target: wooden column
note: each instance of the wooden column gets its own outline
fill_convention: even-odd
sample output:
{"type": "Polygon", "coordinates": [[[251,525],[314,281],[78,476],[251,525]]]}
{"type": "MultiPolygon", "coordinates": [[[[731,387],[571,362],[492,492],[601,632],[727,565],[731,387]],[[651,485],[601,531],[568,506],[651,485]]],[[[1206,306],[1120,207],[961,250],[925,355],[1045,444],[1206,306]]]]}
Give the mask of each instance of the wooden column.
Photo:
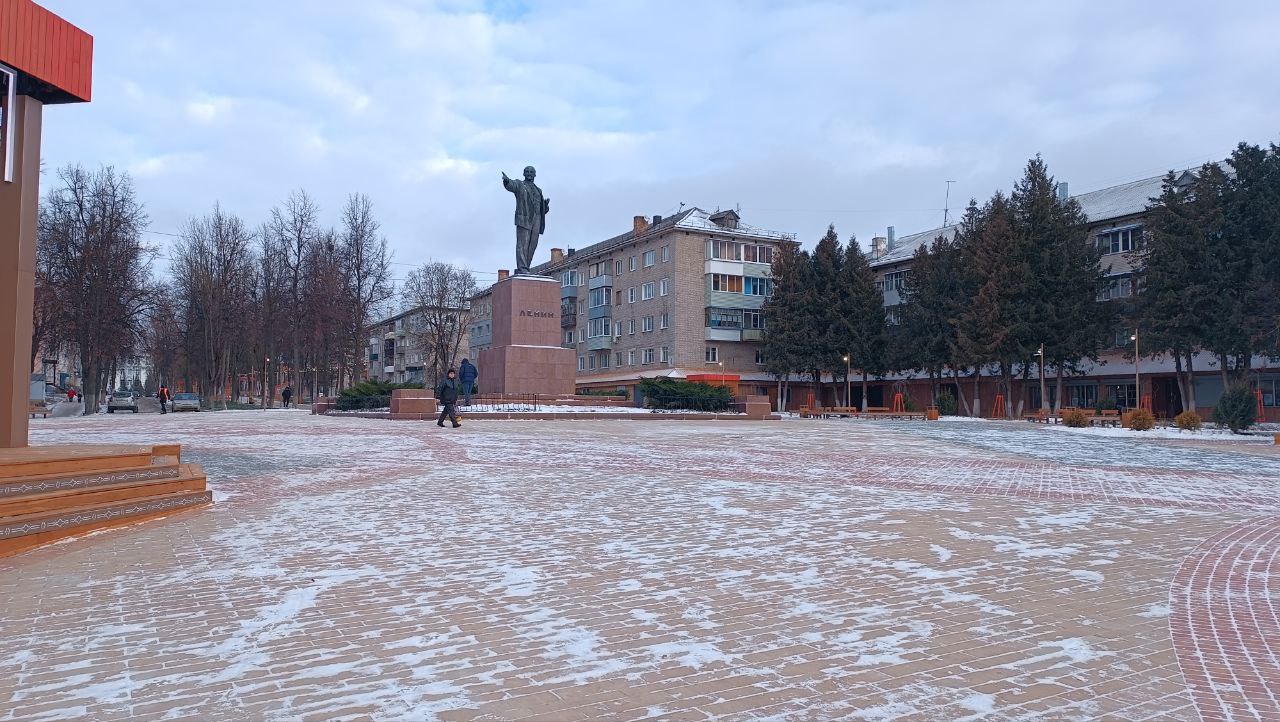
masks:
{"type": "Polygon", "coordinates": [[[35,266],[36,262],[36,228],[38,211],[42,102],[19,94],[15,108],[8,109],[4,121],[8,132],[14,133],[13,183],[0,180],[0,448],[19,448],[27,445],[35,266]]]}

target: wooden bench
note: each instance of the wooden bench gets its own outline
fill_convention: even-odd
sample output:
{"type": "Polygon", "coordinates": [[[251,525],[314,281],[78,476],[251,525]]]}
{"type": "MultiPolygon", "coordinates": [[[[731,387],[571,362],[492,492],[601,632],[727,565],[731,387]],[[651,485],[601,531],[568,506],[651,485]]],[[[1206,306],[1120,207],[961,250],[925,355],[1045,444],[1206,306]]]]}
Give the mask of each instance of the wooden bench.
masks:
{"type": "Polygon", "coordinates": [[[872,407],[870,406],[866,408],[866,413],[878,413],[887,414],[892,412],[892,409],[889,407],[872,407]]]}
{"type": "Polygon", "coordinates": [[[1040,423],[1049,423],[1053,415],[1042,410],[1036,412],[1023,414],[1022,417],[1025,421],[1040,423]]]}
{"type": "Polygon", "coordinates": [[[859,407],[852,407],[841,406],[837,407],[830,407],[825,409],[827,416],[856,417],[861,413],[859,407]]]}
{"type": "Polygon", "coordinates": [[[37,414],[43,418],[47,418],[49,411],[46,407],[40,404],[29,404],[28,411],[30,418],[35,418],[37,414]]]}

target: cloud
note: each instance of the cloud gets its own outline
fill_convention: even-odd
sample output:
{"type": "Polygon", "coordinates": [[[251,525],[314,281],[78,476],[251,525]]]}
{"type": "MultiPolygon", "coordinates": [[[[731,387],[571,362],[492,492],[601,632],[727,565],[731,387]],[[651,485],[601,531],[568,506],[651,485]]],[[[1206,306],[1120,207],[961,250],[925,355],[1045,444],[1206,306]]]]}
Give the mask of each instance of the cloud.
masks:
{"type": "Polygon", "coordinates": [[[1269,92],[1280,49],[1267,30],[1280,25],[1280,4],[1240,2],[1231,10],[1178,0],[1155,12],[1141,4],[971,2],[843,3],[803,0],[610,1],[376,0],[355,6],[290,0],[254,5],[115,4],[46,0],[47,6],[95,34],[95,102],[47,109],[44,151],[50,165],[108,163],[132,169],[155,230],[168,231],[216,201],[255,224],[295,188],[308,188],[332,224],[348,192],[369,193],[400,261],[461,260],[488,273],[511,264],[510,199],[496,179],[532,163],[555,209],[540,258],[553,246],[583,246],[626,230],[633,215],[672,212],[682,203],[708,208],[741,206],[745,221],[815,240],[832,221],[843,236],[871,237],[893,224],[901,235],[940,224],[947,180],[953,180],[951,210],[1013,184],[1030,156],[1041,152],[1055,174],[1080,192],[1222,157],[1240,140],[1276,140],[1280,96],[1269,92]]]}

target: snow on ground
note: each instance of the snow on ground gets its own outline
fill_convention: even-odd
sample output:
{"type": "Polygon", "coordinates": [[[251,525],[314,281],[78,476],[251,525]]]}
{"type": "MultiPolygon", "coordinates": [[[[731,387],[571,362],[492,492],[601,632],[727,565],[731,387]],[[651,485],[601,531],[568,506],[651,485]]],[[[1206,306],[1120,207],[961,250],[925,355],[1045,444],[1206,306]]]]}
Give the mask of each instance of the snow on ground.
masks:
{"type": "Polygon", "coordinates": [[[1171,575],[1192,546],[1258,511],[1234,500],[1280,491],[1280,471],[1268,459],[999,424],[898,422],[654,423],[603,420],[569,425],[476,419],[459,430],[275,410],[170,416],[148,415],[36,420],[34,441],[182,442],[185,459],[203,463],[220,500],[213,508],[69,542],[0,562],[0,719],[123,719],[154,714],[218,719],[370,716],[376,719],[582,718],[833,719],[1196,719],[1166,626],[1171,575]],[[1036,496],[1054,490],[1102,494],[1075,503],[1036,496]],[[1140,496],[1141,504],[1115,503],[1116,489],[1140,496]],[[1217,500],[1220,508],[1181,508],[1217,500]]]}

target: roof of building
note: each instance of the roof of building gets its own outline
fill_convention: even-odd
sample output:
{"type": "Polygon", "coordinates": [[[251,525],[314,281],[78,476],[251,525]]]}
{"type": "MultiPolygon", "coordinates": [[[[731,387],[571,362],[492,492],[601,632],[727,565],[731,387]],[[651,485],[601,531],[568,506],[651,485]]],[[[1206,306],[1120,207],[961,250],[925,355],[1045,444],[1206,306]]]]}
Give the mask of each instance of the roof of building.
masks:
{"type": "Polygon", "coordinates": [[[957,226],[952,224],[946,226],[906,236],[896,239],[894,246],[884,256],[869,259],[870,265],[874,268],[898,263],[910,260],[918,248],[923,245],[930,244],[941,235],[949,240],[953,238],[957,231],[957,226]]]}
{"type": "Polygon", "coordinates": [[[575,251],[572,256],[566,255],[560,262],[546,262],[530,270],[534,273],[542,275],[576,264],[589,257],[603,255],[623,246],[672,230],[684,230],[720,233],[759,239],[781,241],[794,240],[796,235],[750,226],[739,221],[732,228],[719,225],[711,220],[712,214],[699,208],[693,207],[649,225],[639,232],[632,230],[575,251]]]}

